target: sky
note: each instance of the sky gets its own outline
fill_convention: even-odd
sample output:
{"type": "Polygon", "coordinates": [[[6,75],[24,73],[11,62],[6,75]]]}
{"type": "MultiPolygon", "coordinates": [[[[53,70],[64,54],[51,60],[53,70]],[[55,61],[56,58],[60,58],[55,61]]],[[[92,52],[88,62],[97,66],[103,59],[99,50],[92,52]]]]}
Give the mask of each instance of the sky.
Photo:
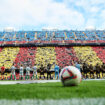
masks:
{"type": "Polygon", "coordinates": [[[49,28],[47,27],[63,30],[67,29],[68,30],[85,30],[85,28],[90,26],[94,27],[99,30],[101,29],[105,29],[105,0],[0,0],[0,31],[1,31],[6,27],[13,27],[17,30],[41,30],[44,28],[49,28]]]}

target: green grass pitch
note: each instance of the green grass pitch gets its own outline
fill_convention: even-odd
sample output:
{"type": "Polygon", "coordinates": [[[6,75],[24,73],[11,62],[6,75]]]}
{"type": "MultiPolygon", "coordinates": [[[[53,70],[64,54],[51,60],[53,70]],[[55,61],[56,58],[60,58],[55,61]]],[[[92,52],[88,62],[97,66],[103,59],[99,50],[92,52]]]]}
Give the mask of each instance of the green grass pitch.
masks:
{"type": "Polygon", "coordinates": [[[29,84],[23,84],[7,85],[0,85],[0,99],[12,99],[16,100],[25,99],[43,99],[41,100],[46,99],[62,99],[79,98],[92,98],[101,97],[105,97],[105,81],[103,80],[104,81],[98,80],[100,81],[82,81],[80,85],[78,86],[67,87],[63,87],[61,83],[60,82],[54,83],[45,83],[29,84]]]}

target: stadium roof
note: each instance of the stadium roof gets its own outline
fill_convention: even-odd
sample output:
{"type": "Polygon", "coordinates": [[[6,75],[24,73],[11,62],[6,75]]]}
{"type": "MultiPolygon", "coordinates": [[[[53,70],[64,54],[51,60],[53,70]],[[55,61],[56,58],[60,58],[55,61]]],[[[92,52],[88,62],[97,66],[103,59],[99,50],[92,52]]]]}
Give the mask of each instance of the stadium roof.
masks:
{"type": "Polygon", "coordinates": [[[6,29],[5,27],[3,31],[7,32],[11,32],[15,31],[15,28],[13,27],[6,27],[6,29]]]}

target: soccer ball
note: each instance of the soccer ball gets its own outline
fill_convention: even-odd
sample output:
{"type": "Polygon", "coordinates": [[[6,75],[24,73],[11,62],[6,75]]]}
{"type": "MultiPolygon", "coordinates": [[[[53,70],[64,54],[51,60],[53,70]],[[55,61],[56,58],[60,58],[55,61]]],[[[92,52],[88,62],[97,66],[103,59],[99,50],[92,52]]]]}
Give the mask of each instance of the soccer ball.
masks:
{"type": "Polygon", "coordinates": [[[81,81],[81,73],[79,69],[73,66],[67,66],[65,67],[61,70],[60,75],[61,82],[62,82],[64,86],[74,86],[79,85],[79,84],[81,81]]]}

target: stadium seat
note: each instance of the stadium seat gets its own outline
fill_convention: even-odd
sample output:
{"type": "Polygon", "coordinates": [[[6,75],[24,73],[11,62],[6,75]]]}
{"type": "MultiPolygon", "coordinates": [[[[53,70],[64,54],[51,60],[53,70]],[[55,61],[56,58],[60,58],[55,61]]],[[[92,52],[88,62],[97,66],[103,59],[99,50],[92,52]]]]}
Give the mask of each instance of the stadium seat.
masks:
{"type": "Polygon", "coordinates": [[[94,51],[95,51],[97,55],[102,61],[103,62],[105,63],[105,47],[99,46],[101,47],[92,47],[94,51]]]}
{"type": "Polygon", "coordinates": [[[36,51],[35,62],[38,66],[38,68],[42,65],[40,64],[44,65],[45,69],[47,67],[48,63],[52,64],[52,68],[53,70],[54,66],[53,64],[56,63],[56,57],[55,48],[53,47],[38,47],[36,51]]]}
{"type": "Polygon", "coordinates": [[[73,63],[74,63],[78,60],[74,52],[72,47],[57,47],[55,48],[56,54],[56,59],[58,63],[58,65],[62,68],[66,66],[73,65],[73,63]]]}
{"type": "Polygon", "coordinates": [[[14,41],[17,41],[17,43],[27,43],[29,42],[34,43],[34,41],[39,42],[39,44],[42,40],[43,43],[53,43],[55,41],[56,43],[56,41],[60,43],[64,43],[65,42],[65,43],[69,41],[73,43],[72,41],[80,42],[85,41],[85,43],[98,42],[105,42],[105,40],[104,31],[86,31],[88,30],[84,31],[70,30],[71,31],[65,30],[59,30],[57,31],[25,31],[9,32],[0,32],[0,43],[4,41],[6,41],[8,45],[9,44],[14,43],[14,41]],[[63,41],[64,39],[65,41],[63,41]]]}
{"type": "Polygon", "coordinates": [[[2,49],[0,53],[0,68],[3,64],[5,67],[5,68],[9,69],[9,67],[10,69],[19,51],[19,47],[6,47],[2,49]]]}
{"type": "Polygon", "coordinates": [[[32,67],[35,63],[35,59],[36,47],[22,47],[21,49],[20,47],[19,53],[18,53],[14,62],[16,67],[19,68],[22,63],[25,68],[28,64],[32,67]]]}
{"type": "Polygon", "coordinates": [[[97,63],[101,65],[102,63],[102,62],[97,55],[95,51],[93,51],[93,49],[89,46],[81,47],[80,45],[79,47],[77,46],[78,47],[73,47],[76,54],[79,60],[83,63],[85,62],[89,65],[96,66],[97,63]]]}

